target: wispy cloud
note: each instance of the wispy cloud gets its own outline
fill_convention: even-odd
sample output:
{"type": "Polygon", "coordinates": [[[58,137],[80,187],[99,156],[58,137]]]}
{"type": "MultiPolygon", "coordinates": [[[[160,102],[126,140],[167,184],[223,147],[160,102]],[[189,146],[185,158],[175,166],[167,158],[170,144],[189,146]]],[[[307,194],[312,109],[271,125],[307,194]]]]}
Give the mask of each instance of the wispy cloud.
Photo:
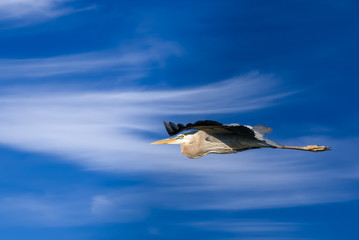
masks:
{"type": "Polygon", "coordinates": [[[153,39],[145,39],[140,44],[133,46],[129,45],[109,51],[105,51],[52,57],[48,58],[28,59],[0,59],[0,71],[2,72],[0,79],[13,79],[20,78],[23,80],[30,78],[52,77],[58,75],[73,74],[92,74],[98,72],[103,72],[124,73],[133,75],[135,73],[140,76],[145,76],[147,72],[155,67],[161,67],[167,57],[180,54],[181,50],[179,46],[172,42],[153,39]],[[138,50],[139,46],[143,49],[138,50]]]}
{"type": "Polygon", "coordinates": [[[0,218],[3,223],[9,225],[31,225],[29,226],[38,225],[46,226],[57,225],[66,226],[75,224],[76,225],[81,225],[88,222],[88,219],[92,216],[85,211],[87,202],[64,195],[60,196],[45,196],[23,195],[18,195],[14,196],[8,196],[0,197],[0,218]]]}
{"type": "Polygon", "coordinates": [[[281,233],[286,232],[292,232],[296,230],[300,224],[296,223],[280,222],[258,221],[251,221],[245,220],[239,221],[218,220],[214,221],[205,221],[201,222],[185,223],[187,225],[212,231],[230,232],[237,233],[254,233],[260,235],[265,235],[269,233],[277,232],[281,233]]]}
{"type": "Polygon", "coordinates": [[[93,6],[89,6],[81,9],[77,9],[66,4],[75,1],[73,0],[2,0],[0,3],[0,22],[5,21],[12,26],[22,26],[44,21],[73,13],[74,12],[82,11],[91,9],[95,8],[93,6]]]}
{"type": "MultiPolygon", "coordinates": [[[[199,114],[212,116],[225,113],[237,113],[271,107],[290,95],[290,92],[278,91],[281,82],[272,76],[252,73],[215,83],[193,88],[148,90],[130,90],[102,91],[43,89],[30,93],[26,90],[20,90],[0,96],[0,141],[2,145],[26,151],[40,152],[59,156],[68,161],[81,165],[90,170],[138,174],[156,183],[150,188],[140,184],[136,187],[136,199],[146,199],[135,206],[154,206],[172,209],[201,210],[230,210],[288,207],[347,200],[357,198],[357,192],[350,189],[343,191],[344,175],[343,170],[358,166],[349,160],[340,160],[348,163],[343,169],[335,168],[327,161],[334,161],[332,153],[328,152],[317,154],[301,152],[266,149],[230,155],[212,155],[202,159],[190,160],[181,155],[178,146],[153,146],[148,143],[166,135],[160,120],[176,117],[196,121],[199,114]]],[[[109,209],[128,201],[115,190],[108,193],[95,193],[88,199],[89,205],[81,216],[96,215],[100,219],[111,219],[115,222],[117,214],[113,215],[109,209]]],[[[335,140],[321,137],[316,139],[296,139],[296,144],[309,144],[318,143],[331,146],[345,146],[350,140],[335,140]]],[[[138,216],[144,213],[139,211],[138,216]]]]}
{"type": "Polygon", "coordinates": [[[132,167],[147,169],[157,169],[156,162],[169,166],[173,164],[162,160],[150,163],[143,159],[141,167],[137,166],[130,158],[138,158],[137,153],[152,153],[159,152],[147,143],[153,140],[134,133],[134,131],[150,132],[163,131],[160,120],[169,115],[212,114],[247,111],[271,106],[281,99],[289,94],[274,91],[275,81],[267,81],[269,77],[256,74],[250,74],[221,82],[197,88],[174,90],[98,92],[91,91],[75,92],[38,92],[34,95],[24,91],[14,95],[1,96],[0,101],[0,109],[3,113],[0,118],[1,143],[24,149],[63,155],[69,158],[79,158],[86,162],[114,164],[120,166],[124,170],[132,167]],[[128,154],[128,158],[121,159],[113,159],[114,156],[123,156],[124,152],[128,154]],[[103,160],[107,155],[111,155],[110,160],[103,160]]]}
{"type": "Polygon", "coordinates": [[[303,223],[286,222],[270,221],[263,219],[253,220],[237,218],[238,219],[219,219],[199,221],[189,222],[183,223],[183,227],[189,227],[198,230],[214,233],[214,234],[218,232],[227,234],[222,239],[244,239],[248,240],[279,239],[296,239],[298,240],[303,238],[295,237],[303,226],[303,223]]]}
{"type": "Polygon", "coordinates": [[[137,220],[144,217],[146,213],[144,209],[145,205],[141,204],[141,196],[131,190],[128,191],[124,190],[119,191],[117,190],[110,193],[106,193],[102,190],[102,194],[96,193],[96,189],[85,190],[81,189],[74,193],[68,191],[62,192],[56,191],[44,195],[38,194],[0,196],[0,219],[2,223],[6,225],[55,226],[74,226],[97,223],[112,222],[128,222],[137,220]]]}

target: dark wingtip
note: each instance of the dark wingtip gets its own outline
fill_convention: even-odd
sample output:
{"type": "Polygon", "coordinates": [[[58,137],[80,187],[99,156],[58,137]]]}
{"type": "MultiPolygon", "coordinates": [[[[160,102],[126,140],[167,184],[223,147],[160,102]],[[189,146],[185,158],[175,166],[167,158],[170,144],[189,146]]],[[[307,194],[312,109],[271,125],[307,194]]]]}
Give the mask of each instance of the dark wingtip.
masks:
{"type": "Polygon", "coordinates": [[[171,125],[172,130],[178,131],[179,129],[179,127],[175,124],[173,122],[169,122],[170,127],[171,125]]]}
{"type": "Polygon", "coordinates": [[[166,123],[168,122],[163,121],[163,123],[166,129],[167,133],[171,136],[175,135],[175,129],[176,131],[178,127],[173,123],[172,122],[166,123]]]}
{"type": "Polygon", "coordinates": [[[165,127],[168,134],[171,135],[171,131],[172,133],[170,125],[165,121],[163,121],[163,123],[165,127]]]}

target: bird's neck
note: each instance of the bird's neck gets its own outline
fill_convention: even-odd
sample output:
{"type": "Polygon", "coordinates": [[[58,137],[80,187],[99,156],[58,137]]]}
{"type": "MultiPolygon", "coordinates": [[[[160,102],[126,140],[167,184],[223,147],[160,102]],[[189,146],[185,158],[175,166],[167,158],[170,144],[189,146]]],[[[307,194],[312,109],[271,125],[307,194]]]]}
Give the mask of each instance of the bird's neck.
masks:
{"type": "Polygon", "coordinates": [[[206,155],[203,151],[203,147],[202,144],[204,140],[204,135],[206,134],[202,131],[198,131],[198,132],[192,135],[191,141],[182,143],[181,146],[181,152],[185,155],[190,158],[197,158],[206,155]]]}

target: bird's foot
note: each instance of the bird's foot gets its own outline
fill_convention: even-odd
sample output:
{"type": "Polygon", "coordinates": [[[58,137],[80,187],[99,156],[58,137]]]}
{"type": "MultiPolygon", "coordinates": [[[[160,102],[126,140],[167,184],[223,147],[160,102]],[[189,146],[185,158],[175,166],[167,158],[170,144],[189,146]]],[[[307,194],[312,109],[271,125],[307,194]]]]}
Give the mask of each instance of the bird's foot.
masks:
{"type": "Polygon", "coordinates": [[[313,145],[309,145],[305,147],[304,146],[305,150],[315,152],[326,151],[331,149],[330,147],[324,146],[313,145]]]}

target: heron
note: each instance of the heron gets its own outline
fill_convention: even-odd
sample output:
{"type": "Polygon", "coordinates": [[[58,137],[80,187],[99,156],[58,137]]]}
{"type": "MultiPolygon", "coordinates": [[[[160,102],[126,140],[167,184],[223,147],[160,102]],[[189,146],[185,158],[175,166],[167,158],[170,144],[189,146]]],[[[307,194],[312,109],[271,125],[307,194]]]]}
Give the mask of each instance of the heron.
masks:
{"type": "Polygon", "coordinates": [[[168,133],[172,137],[154,142],[151,144],[180,144],[182,153],[189,158],[198,158],[211,153],[222,154],[234,153],[252,149],[265,148],[291,149],[315,152],[320,152],[330,150],[331,147],[314,145],[310,145],[303,147],[282,145],[265,138],[264,135],[268,133],[272,132],[272,128],[266,127],[262,125],[248,126],[250,125],[241,125],[236,123],[232,124],[223,124],[215,121],[205,120],[184,125],[180,123],[175,125],[172,121],[168,123],[164,121],[163,123],[168,133]],[[191,131],[184,131],[186,130],[193,130],[191,131]]]}

